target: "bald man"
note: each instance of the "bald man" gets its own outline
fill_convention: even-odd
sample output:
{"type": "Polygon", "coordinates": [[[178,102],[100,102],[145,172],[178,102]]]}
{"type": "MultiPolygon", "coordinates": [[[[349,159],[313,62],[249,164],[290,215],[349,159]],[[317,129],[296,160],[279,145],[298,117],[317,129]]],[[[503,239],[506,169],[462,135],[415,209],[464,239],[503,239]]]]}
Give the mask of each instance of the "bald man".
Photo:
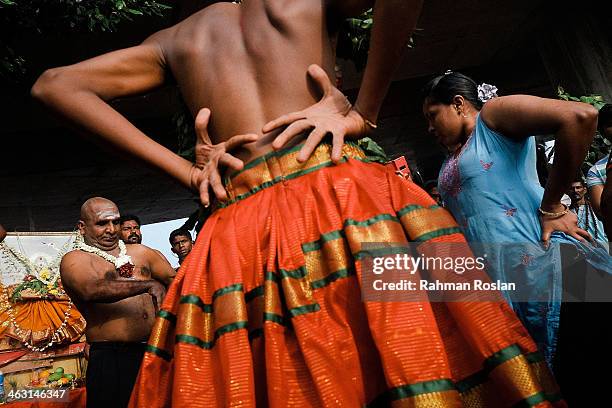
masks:
{"type": "Polygon", "coordinates": [[[87,200],[82,206],[78,228],[83,239],[76,249],[66,254],[62,260],[60,270],[63,286],[87,321],[86,337],[91,346],[87,375],[87,407],[122,407],[127,405],[145,349],[146,342],[155,319],[155,313],[165,294],[165,288],[173,279],[175,272],[171,265],[152,249],[140,244],[125,245],[119,238],[119,211],[112,201],[99,197],[87,200]]]}

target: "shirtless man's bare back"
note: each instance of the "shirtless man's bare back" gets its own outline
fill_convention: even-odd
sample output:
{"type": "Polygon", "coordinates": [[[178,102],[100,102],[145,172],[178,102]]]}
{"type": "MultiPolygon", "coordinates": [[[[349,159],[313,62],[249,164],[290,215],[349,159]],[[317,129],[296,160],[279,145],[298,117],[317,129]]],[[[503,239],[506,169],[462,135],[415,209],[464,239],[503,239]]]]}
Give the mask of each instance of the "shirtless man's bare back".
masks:
{"type": "MultiPolygon", "coordinates": [[[[173,176],[186,187],[199,190],[204,205],[209,204],[208,189],[210,184],[218,197],[226,198],[217,169],[219,165],[240,169],[244,163],[273,149],[272,143],[280,131],[269,125],[263,133],[264,125],[279,116],[311,106],[320,98],[320,92],[306,76],[307,67],[315,63],[326,71],[314,69],[310,71],[318,85],[330,81],[325,74],[332,74],[335,57],[330,38],[336,35],[336,28],[341,18],[357,14],[374,3],[366,0],[336,1],[307,0],[299,1],[251,0],[239,5],[225,2],[213,4],[176,25],[153,35],[138,46],[116,51],[74,65],[47,70],[38,80],[32,89],[33,96],[53,108],[85,130],[173,176]],[[169,151],[150,139],[105,102],[116,98],[146,92],[163,85],[168,72],[172,73],[189,108],[195,117],[199,135],[196,166],[169,151]],[[235,158],[226,152],[238,148],[235,158]]],[[[360,136],[365,130],[364,117],[374,123],[395,69],[419,14],[421,0],[375,2],[375,12],[380,23],[374,26],[370,59],[364,75],[364,84],[356,102],[357,112],[339,92],[326,88],[326,96],[335,96],[327,103],[337,115],[330,115],[328,110],[315,109],[304,114],[311,121],[299,123],[290,129],[292,135],[302,134],[304,130],[316,128],[309,141],[309,154],[328,131],[333,133],[337,160],[344,136],[360,136]]],[[[284,144],[277,140],[275,149],[284,144]]]]}

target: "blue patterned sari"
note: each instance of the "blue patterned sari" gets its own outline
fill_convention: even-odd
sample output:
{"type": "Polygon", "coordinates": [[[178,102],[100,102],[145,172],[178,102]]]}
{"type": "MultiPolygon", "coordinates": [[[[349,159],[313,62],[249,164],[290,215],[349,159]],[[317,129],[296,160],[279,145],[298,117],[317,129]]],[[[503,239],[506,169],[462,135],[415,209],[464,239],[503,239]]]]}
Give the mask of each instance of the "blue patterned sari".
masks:
{"type": "Polygon", "coordinates": [[[539,184],[536,169],[535,137],[530,137],[517,141],[490,130],[478,115],[475,129],[459,153],[448,158],[444,163],[440,172],[438,188],[443,198],[445,207],[455,216],[467,240],[474,244],[474,252],[486,251],[487,257],[487,270],[492,279],[516,283],[522,287],[521,302],[513,300],[511,293],[504,294],[550,363],[555,351],[559,325],[563,283],[560,244],[571,244],[584,255],[590,265],[599,270],[612,273],[612,259],[602,247],[582,243],[565,234],[556,232],[551,239],[551,245],[546,249],[540,244],[541,232],[538,211],[544,190],[539,184]]]}

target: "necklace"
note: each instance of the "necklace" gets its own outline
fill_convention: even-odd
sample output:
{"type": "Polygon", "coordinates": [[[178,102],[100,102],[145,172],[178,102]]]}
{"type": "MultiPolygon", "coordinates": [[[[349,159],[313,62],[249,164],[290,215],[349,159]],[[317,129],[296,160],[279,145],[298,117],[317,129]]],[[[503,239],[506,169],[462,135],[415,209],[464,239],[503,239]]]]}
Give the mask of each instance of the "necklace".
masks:
{"type": "Polygon", "coordinates": [[[77,249],[97,255],[114,265],[120,276],[124,278],[132,278],[135,265],[132,262],[131,257],[127,253],[126,245],[120,239],[118,243],[120,251],[119,256],[116,257],[98,248],[86,244],[81,237],[76,246],[77,249]]]}

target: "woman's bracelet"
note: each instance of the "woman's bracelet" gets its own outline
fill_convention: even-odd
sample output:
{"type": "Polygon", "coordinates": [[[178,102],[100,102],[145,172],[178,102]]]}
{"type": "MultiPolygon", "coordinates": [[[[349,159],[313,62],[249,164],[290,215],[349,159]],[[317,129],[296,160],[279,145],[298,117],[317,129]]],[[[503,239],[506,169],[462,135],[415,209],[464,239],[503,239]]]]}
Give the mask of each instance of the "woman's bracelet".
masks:
{"type": "Polygon", "coordinates": [[[565,204],[561,203],[561,204],[564,208],[564,210],[559,212],[550,212],[543,210],[540,206],[538,209],[539,213],[545,216],[557,218],[562,216],[568,213],[569,211],[569,207],[565,204]]]}

